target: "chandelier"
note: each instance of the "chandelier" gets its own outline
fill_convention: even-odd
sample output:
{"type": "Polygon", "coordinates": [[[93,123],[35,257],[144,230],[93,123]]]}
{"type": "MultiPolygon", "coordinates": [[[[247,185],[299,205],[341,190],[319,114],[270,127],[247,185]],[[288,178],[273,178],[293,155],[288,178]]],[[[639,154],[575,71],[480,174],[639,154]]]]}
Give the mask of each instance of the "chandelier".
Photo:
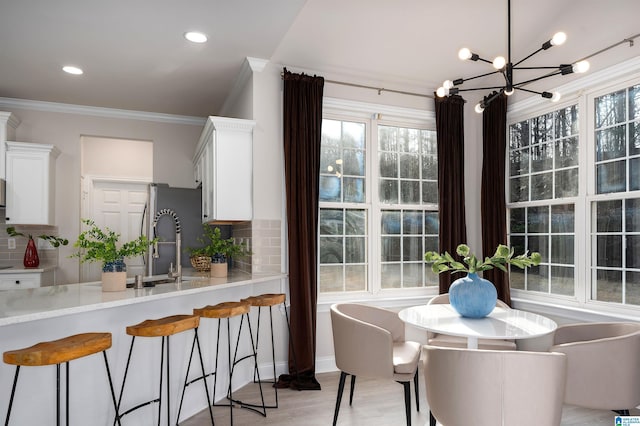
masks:
{"type": "Polygon", "coordinates": [[[507,0],[508,36],[507,42],[508,48],[506,60],[503,56],[498,56],[491,61],[483,58],[465,47],[458,52],[458,57],[462,60],[481,61],[492,65],[495,70],[467,78],[461,78],[453,80],[445,80],[442,86],[437,89],[436,94],[439,98],[465,91],[482,90],[495,90],[484,98],[475,106],[476,113],[481,113],[489,103],[503,93],[509,97],[517,90],[536,94],[555,102],[562,96],[557,92],[552,93],[547,91],[539,92],[523,87],[533,82],[557,75],[565,75],[573,73],[585,73],[589,68],[589,63],[585,60],[569,64],[562,64],[558,66],[549,66],[535,67],[521,66],[524,62],[538,53],[554,46],[562,45],[566,40],[566,34],[558,31],[551,39],[544,42],[541,47],[517,62],[513,63],[511,59],[511,0],[507,0]],[[471,88],[459,88],[462,84],[468,81],[492,75],[493,74],[501,74],[504,79],[504,84],[495,86],[471,88]],[[520,81],[514,79],[515,70],[548,70],[544,75],[520,81]]]}

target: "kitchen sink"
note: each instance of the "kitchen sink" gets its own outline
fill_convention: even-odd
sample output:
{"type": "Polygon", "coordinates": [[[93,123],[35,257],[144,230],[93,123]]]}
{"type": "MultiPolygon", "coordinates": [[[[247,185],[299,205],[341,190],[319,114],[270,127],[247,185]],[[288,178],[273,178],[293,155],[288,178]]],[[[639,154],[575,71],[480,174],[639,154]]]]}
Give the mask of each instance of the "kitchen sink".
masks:
{"type": "MultiPolygon", "coordinates": [[[[176,279],[168,278],[155,278],[153,279],[145,279],[143,283],[144,287],[153,287],[158,284],[176,283],[176,279]]],[[[183,276],[182,281],[188,281],[192,279],[193,278],[188,277],[184,277],[183,276]]],[[[127,287],[129,288],[133,288],[134,287],[134,283],[127,283],[127,287]]]]}

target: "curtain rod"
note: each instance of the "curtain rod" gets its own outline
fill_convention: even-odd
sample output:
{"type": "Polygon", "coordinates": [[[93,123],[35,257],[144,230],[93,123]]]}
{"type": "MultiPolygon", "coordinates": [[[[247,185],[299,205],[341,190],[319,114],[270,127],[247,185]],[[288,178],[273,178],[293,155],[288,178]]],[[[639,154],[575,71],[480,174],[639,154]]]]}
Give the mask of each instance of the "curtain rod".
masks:
{"type": "MultiPolygon", "coordinates": [[[[325,79],[325,82],[328,83],[364,89],[376,90],[379,96],[383,92],[387,92],[399,94],[429,98],[434,99],[434,96],[425,94],[382,88],[334,80],[325,79]]],[[[629,43],[629,47],[633,47],[635,38],[640,37],[640,33],[625,38],[618,42],[597,51],[579,60],[579,61],[588,59],[603,53],[625,43],[629,43]]],[[[282,79],[285,73],[281,73],[281,77],[282,79]]]]}

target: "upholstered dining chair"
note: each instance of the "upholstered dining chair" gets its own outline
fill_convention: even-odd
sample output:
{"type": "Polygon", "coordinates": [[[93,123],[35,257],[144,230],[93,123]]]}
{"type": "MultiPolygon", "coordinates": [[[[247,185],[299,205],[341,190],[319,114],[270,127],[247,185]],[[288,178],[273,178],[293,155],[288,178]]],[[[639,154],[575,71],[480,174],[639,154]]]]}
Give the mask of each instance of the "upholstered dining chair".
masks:
{"type": "Polygon", "coordinates": [[[346,377],[351,374],[351,385],[349,403],[352,404],[356,376],[394,380],[403,385],[407,426],[411,426],[411,405],[410,384],[413,379],[415,390],[416,406],[419,411],[418,376],[418,364],[422,347],[419,343],[405,340],[405,325],[395,312],[367,305],[351,303],[342,303],[331,306],[331,317],[336,365],[341,372],[334,414],[333,425],[336,425],[346,377]]]}
{"type": "MultiPolygon", "coordinates": [[[[432,346],[444,347],[467,348],[467,338],[463,337],[446,335],[432,332],[427,332],[427,343],[432,346]]],[[[478,349],[499,350],[516,350],[516,344],[514,340],[504,339],[479,339],[478,344],[478,349]]],[[[449,304],[449,297],[448,293],[435,296],[429,300],[427,304],[449,304]]],[[[495,306],[507,309],[510,309],[509,305],[498,299],[495,306]]]]}
{"type": "Polygon", "coordinates": [[[425,346],[425,367],[424,371],[427,393],[427,399],[431,412],[439,422],[445,426],[486,426],[507,425],[530,426],[547,426],[560,425],[561,418],[566,374],[566,356],[560,353],[493,350],[481,350],[425,346]]]}
{"type": "Polygon", "coordinates": [[[557,328],[554,335],[554,343],[549,350],[566,354],[568,361],[567,381],[564,402],[567,404],[596,409],[612,410],[624,415],[628,415],[628,409],[640,406],[640,323],[611,322],[609,323],[584,323],[564,325],[557,328]]]}

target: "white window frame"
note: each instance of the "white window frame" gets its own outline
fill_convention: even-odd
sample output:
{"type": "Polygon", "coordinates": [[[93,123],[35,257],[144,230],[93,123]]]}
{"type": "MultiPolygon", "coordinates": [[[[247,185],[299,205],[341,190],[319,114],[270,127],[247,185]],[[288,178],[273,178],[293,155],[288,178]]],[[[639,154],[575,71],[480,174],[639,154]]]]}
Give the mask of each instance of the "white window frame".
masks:
{"type": "MultiPolygon", "coordinates": [[[[577,320],[638,319],[640,315],[640,306],[626,305],[590,300],[592,251],[591,244],[591,202],[596,201],[640,197],[640,191],[603,194],[595,194],[595,174],[594,99],[600,96],[640,84],[640,56],[567,84],[556,89],[564,94],[562,102],[551,104],[534,97],[510,106],[506,126],[574,104],[578,104],[579,124],[579,191],[577,197],[555,200],[545,200],[541,202],[529,202],[526,206],[539,205],[551,205],[558,201],[575,202],[575,297],[538,293],[512,289],[512,298],[520,309],[530,309],[572,318],[577,320]]],[[[509,178],[508,173],[505,180],[505,193],[509,196],[509,178]]],[[[509,158],[507,153],[505,163],[508,171],[509,158]]]]}
{"type": "MultiPolygon", "coordinates": [[[[378,184],[379,172],[377,160],[377,125],[385,125],[435,130],[435,112],[422,110],[325,97],[323,101],[323,118],[343,121],[366,122],[366,175],[365,203],[335,203],[335,208],[355,208],[368,210],[367,237],[367,268],[368,290],[356,292],[318,293],[318,305],[326,305],[337,302],[356,301],[368,301],[381,306],[391,306],[405,303],[408,305],[438,293],[438,286],[398,289],[382,289],[379,280],[381,263],[379,262],[381,250],[381,241],[379,228],[380,218],[380,207],[378,195],[378,184]]],[[[329,209],[332,203],[323,203],[329,209]]],[[[388,205],[394,207],[400,205],[388,205]]]]}

